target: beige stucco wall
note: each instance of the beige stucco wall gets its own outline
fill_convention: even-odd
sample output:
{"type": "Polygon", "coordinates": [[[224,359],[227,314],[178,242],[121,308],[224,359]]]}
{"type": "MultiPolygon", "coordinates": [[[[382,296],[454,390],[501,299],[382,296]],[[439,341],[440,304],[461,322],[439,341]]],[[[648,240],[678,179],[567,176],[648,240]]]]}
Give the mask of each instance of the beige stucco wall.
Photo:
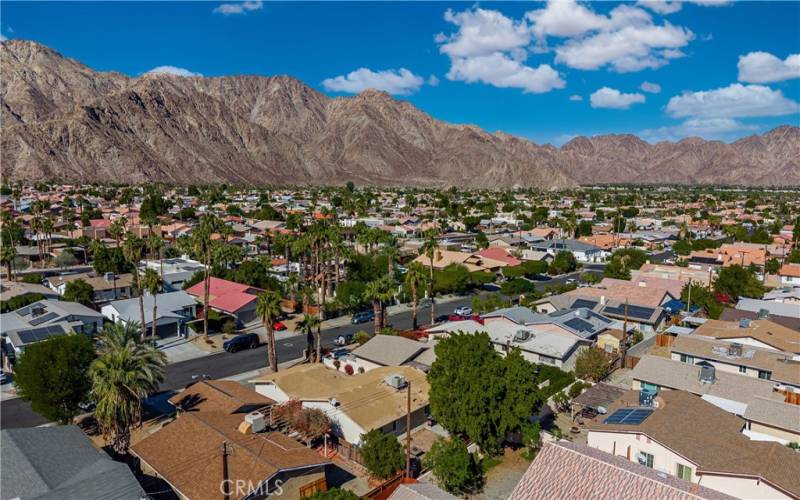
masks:
{"type": "Polygon", "coordinates": [[[770,426],[755,422],[749,422],[748,426],[751,431],[769,435],[792,442],[800,442],[800,433],[788,431],[789,430],[780,429],[770,426]]]}
{"type": "Polygon", "coordinates": [[[738,498],[758,500],[777,499],[789,499],[790,497],[766,483],[747,478],[741,478],[708,474],[703,474],[699,482],[703,486],[719,491],[738,498]]]}

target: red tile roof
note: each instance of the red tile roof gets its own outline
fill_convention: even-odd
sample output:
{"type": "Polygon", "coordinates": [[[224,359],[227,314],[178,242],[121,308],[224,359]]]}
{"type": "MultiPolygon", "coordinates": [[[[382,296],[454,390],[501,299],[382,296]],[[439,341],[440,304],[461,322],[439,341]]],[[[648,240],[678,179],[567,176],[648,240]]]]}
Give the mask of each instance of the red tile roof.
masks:
{"type": "Polygon", "coordinates": [[[499,247],[490,247],[477,252],[482,257],[487,258],[507,263],[510,266],[516,266],[521,264],[521,261],[504,249],[499,247]]]}
{"type": "MultiPolygon", "coordinates": [[[[210,277],[209,296],[209,304],[212,308],[219,309],[226,312],[235,313],[253,301],[257,299],[257,294],[260,290],[250,286],[214,277],[210,277]]],[[[202,300],[204,293],[204,280],[186,290],[187,293],[202,300]]]]}

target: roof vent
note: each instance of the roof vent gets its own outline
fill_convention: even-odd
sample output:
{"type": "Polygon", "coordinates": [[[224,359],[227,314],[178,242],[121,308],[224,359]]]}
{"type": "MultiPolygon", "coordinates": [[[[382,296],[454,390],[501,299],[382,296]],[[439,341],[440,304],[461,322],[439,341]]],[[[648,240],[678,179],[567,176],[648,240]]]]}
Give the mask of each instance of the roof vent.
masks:
{"type": "Polygon", "coordinates": [[[405,377],[396,373],[385,378],[385,383],[390,386],[398,390],[404,388],[407,384],[405,377]]]}
{"type": "Polygon", "coordinates": [[[514,335],[513,340],[516,342],[524,342],[530,339],[532,335],[532,333],[528,330],[518,330],[514,335]]]}
{"type": "Polygon", "coordinates": [[[336,399],[334,398],[330,398],[329,400],[329,404],[334,407],[336,407],[340,406],[341,403],[336,399]]]}
{"type": "Polygon", "coordinates": [[[743,346],[741,343],[733,342],[728,346],[728,355],[730,356],[737,357],[741,357],[743,352],[743,346]]]}
{"type": "Polygon", "coordinates": [[[758,312],[758,319],[765,319],[769,317],[769,310],[764,308],[760,308],[758,312]]]}
{"type": "Polygon", "coordinates": [[[647,286],[647,282],[645,281],[639,281],[638,284],[639,287],[646,288],[647,286]]]}
{"type": "Polygon", "coordinates": [[[750,319],[746,318],[742,318],[739,322],[739,327],[742,328],[749,328],[751,325],[750,319]]]}
{"type": "Polygon", "coordinates": [[[701,365],[700,364],[699,380],[701,383],[710,384],[715,381],[715,369],[712,365],[705,364],[701,365]]]}
{"type": "Polygon", "coordinates": [[[576,316],[580,318],[587,319],[589,318],[589,314],[588,310],[584,308],[581,308],[576,311],[576,316]]]}

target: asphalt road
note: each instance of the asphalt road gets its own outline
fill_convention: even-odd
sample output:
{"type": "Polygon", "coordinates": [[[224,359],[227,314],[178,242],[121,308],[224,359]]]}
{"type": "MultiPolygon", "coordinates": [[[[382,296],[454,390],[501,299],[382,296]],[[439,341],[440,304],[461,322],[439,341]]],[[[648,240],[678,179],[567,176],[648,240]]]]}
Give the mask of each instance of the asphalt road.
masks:
{"type": "MultiPolygon", "coordinates": [[[[212,379],[225,378],[262,368],[268,365],[266,346],[262,345],[258,348],[239,352],[232,354],[223,352],[173,364],[167,366],[165,380],[161,387],[162,391],[178,391],[200,376],[206,376],[212,379]]],[[[18,398],[0,402],[0,428],[34,427],[47,423],[45,419],[31,409],[30,404],[18,398]]],[[[279,362],[291,361],[302,357],[306,344],[305,338],[300,334],[292,337],[279,340],[276,344],[279,362]]],[[[373,324],[348,325],[322,330],[323,347],[330,347],[338,336],[344,334],[353,334],[362,330],[371,332],[373,324]]],[[[390,316],[389,324],[399,329],[411,329],[411,307],[405,311],[390,316]]],[[[449,303],[436,305],[435,311],[436,315],[451,313],[455,308],[465,305],[471,305],[472,297],[466,297],[449,303]]],[[[579,272],[556,277],[550,280],[537,282],[537,288],[563,283],[568,279],[577,277],[579,272]]],[[[420,324],[428,323],[430,317],[429,307],[418,309],[418,320],[420,324]]],[[[602,264],[588,264],[581,272],[602,270],[602,264]]]]}

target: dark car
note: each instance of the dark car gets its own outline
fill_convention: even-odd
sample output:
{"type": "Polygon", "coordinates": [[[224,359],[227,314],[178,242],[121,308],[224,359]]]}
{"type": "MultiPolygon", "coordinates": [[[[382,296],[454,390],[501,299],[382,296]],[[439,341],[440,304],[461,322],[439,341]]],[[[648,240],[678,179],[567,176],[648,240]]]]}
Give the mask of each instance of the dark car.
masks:
{"type": "Polygon", "coordinates": [[[443,314],[445,315],[440,315],[435,318],[434,322],[436,323],[440,323],[449,321],[449,314],[443,314]]]}
{"type": "Polygon", "coordinates": [[[231,353],[246,349],[252,349],[258,347],[260,343],[258,335],[254,333],[249,333],[237,336],[224,342],[223,345],[224,350],[231,353]]]}
{"type": "Polygon", "coordinates": [[[368,323],[374,321],[375,316],[373,311],[364,311],[356,313],[352,316],[351,323],[356,324],[368,323]]]}

